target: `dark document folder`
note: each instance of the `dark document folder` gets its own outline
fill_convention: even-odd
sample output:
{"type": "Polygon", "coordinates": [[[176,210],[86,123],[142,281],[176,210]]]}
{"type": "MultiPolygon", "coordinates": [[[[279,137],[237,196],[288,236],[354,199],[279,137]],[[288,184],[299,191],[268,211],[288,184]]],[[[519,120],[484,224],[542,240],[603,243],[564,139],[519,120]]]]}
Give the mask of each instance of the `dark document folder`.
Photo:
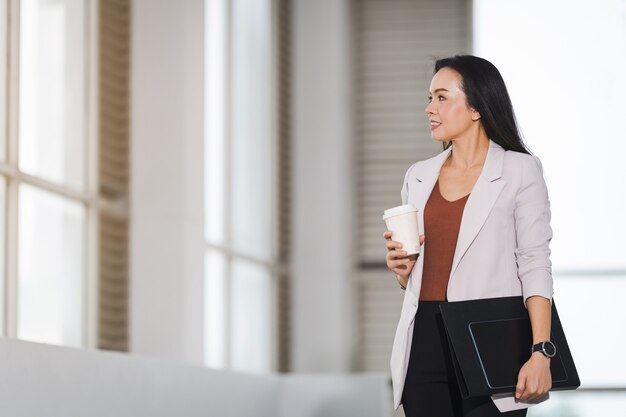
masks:
{"type": "MultiPolygon", "coordinates": [[[[529,359],[532,342],[532,332],[529,317],[521,296],[442,303],[439,305],[449,341],[455,372],[463,398],[501,393],[514,392],[519,371],[525,362],[529,359]]],[[[552,390],[575,389],[580,386],[580,381],[553,301],[552,308],[551,339],[557,349],[557,353],[551,360],[552,390]]]]}

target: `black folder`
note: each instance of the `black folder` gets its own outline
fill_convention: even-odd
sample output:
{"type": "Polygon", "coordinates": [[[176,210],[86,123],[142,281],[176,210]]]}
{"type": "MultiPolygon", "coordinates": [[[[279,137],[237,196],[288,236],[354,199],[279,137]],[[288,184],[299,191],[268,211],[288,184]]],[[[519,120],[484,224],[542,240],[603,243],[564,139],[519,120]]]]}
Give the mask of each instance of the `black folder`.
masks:
{"type": "MultiPolygon", "coordinates": [[[[441,303],[440,308],[445,329],[448,337],[454,368],[463,398],[514,392],[519,371],[523,365],[530,357],[530,349],[532,345],[532,333],[529,316],[521,296],[441,303]]],[[[553,300],[551,320],[551,341],[556,345],[557,353],[551,360],[552,390],[560,390],[575,389],[580,386],[580,380],[553,300]]]]}

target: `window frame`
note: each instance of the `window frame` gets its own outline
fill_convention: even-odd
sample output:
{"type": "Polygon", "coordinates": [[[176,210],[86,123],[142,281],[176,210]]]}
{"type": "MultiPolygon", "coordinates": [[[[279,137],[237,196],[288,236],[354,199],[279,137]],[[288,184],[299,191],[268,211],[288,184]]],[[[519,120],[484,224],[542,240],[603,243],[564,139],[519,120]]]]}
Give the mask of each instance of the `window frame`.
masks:
{"type": "MultiPolygon", "coordinates": [[[[218,64],[223,66],[223,112],[222,119],[216,122],[222,124],[221,138],[211,138],[211,134],[215,133],[209,125],[211,118],[205,119],[206,125],[204,142],[208,149],[212,148],[211,141],[221,141],[212,145],[223,152],[218,157],[223,161],[221,182],[217,191],[222,193],[221,209],[217,211],[222,213],[223,235],[214,237],[222,242],[211,241],[205,228],[204,239],[205,271],[204,282],[207,287],[209,279],[206,261],[211,255],[221,257],[224,267],[224,275],[222,279],[223,298],[222,321],[222,344],[219,348],[223,354],[220,365],[211,362],[208,341],[212,334],[210,314],[210,306],[205,305],[205,339],[204,363],[210,366],[217,366],[224,369],[234,369],[233,358],[233,294],[234,265],[238,260],[264,270],[268,274],[269,298],[266,303],[269,307],[269,356],[268,371],[275,372],[281,367],[278,355],[281,348],[279,340],[281,330],[278,304],[283,277],[289,275],[288,261],[277,256],[281,243],[277,231],[280,214],[279,185],[281,174],[278,170],[279,127],[277,122],[279,99],[275,93],[271,98],[271,158],[268,162],[270,181],[267,191],[271,206],[271,230],[273,235],[267,237],[267,244],[272,246],[270,259],[264,259],[233,247],[232,224],[232,208],[233,134],[232,127],[237,121],[233,109],[233,48],[234,4],[226,0],[211,0],[221,2],[223,9],[223,53],[218,64]]],[[[279,82],[279,61],[276,53],[278,33],[272,23],[270,37],[272,53],[269,64],[272,72],[270,76],[275,87],[279,82]]],[[[276,0],[268,0],[270,19],[276,24],[279,4],[276,0]]],[[[205,155],[205,178],[212,173],[209,159],[205,155]]],[[[210,203],[209,196],[205,194],[205,213],[210,212],[206,205],[210,203]]],[[[204,36],[208,46],[212,45],[209,39],[211,33],[207,31],[204,36]]],[[[211,56],[208,52],[204,63],[209,64],[211,56]]],[[[205,91],[205,106],[210,102],[205,91]]],[[[209,0],[205,0],[205,7],[210,8],[209,0]]],[[[209,298],[205,292],[205,304],[209,298]]]]}
{"type": "Polygon", "coordinates": [[[81,348],[97,348],[98,282],[98,215],[107,205],[99,195],[98,188],[98,0],[87,0],[85,4],[84,26],[85,32],[85,91],[83,92],[86,104],[84,134],[85,146],[83,150],[85,185],[83,189],[79,190],[55,183],[21,171],[19,165],[19,116],[20,0],[8,0],[7,5],[7,53],[6,144],[6,160],[0,162],[0,175],[6,182],[5,221],[5,262],[3,276],[5,287],[1,335],[10,338],[17,338],[18,308],[18,257],[19,189],[21,184],[28,184],[38,189],[46,191],[64,199],[82,204],[85,209],[85,219],[83,240],[85,247],[85,255],[83,270],[81,348]]]}

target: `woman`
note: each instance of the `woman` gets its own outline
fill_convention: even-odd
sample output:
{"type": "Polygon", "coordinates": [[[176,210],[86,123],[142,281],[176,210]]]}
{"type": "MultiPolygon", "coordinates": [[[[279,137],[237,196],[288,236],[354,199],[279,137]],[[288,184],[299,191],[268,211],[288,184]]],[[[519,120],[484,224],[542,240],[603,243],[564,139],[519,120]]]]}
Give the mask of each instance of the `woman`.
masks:
{"type": "Polygon", "coordinates": [[[408,258],[400,243],[392,240],[391,232],[386,231],[387,265],[406,292],[392,350],[391,365],[395,409],[402,403],[406,416],[525,416],[527,407],[546,398],[551,385],[550,359],[541,352],[534,352],[519,372],[515,395],[462,400],[449,360],[449,352],[438,309],[440,302],[522,295],[530,317],[534,344],[550,339],[552,283],[549,242],[552,236],[548,195],[539,159],[531,155],[521,140],[508,92],[499,71],[487,60],[468,54],[437,60],[430,87],[429,102],[425,110],[430,122],[431,135],[434,140],[442,142],[444,151],[435,157],[413,164],[407,171],[401,193],[403,204],[412,204],[418,209],[419,225],[423,228],[421,256],[408,258]]]}

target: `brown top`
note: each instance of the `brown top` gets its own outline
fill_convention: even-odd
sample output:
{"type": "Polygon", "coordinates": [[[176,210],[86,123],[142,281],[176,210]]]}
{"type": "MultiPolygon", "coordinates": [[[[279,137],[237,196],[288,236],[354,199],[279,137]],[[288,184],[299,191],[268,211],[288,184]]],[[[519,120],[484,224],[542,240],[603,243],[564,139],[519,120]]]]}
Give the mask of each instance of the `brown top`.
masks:
{"type": "Polygon", "coordinates": [[[440,193],[438,179],[424,208],[424,232],[426,236],[425,248],[423,252],[424,262],[420,295],[419,300],[440,301],[445,301],[451,269],[463,212],[469,194],[455,201],[447,201],[440,193]]]}

